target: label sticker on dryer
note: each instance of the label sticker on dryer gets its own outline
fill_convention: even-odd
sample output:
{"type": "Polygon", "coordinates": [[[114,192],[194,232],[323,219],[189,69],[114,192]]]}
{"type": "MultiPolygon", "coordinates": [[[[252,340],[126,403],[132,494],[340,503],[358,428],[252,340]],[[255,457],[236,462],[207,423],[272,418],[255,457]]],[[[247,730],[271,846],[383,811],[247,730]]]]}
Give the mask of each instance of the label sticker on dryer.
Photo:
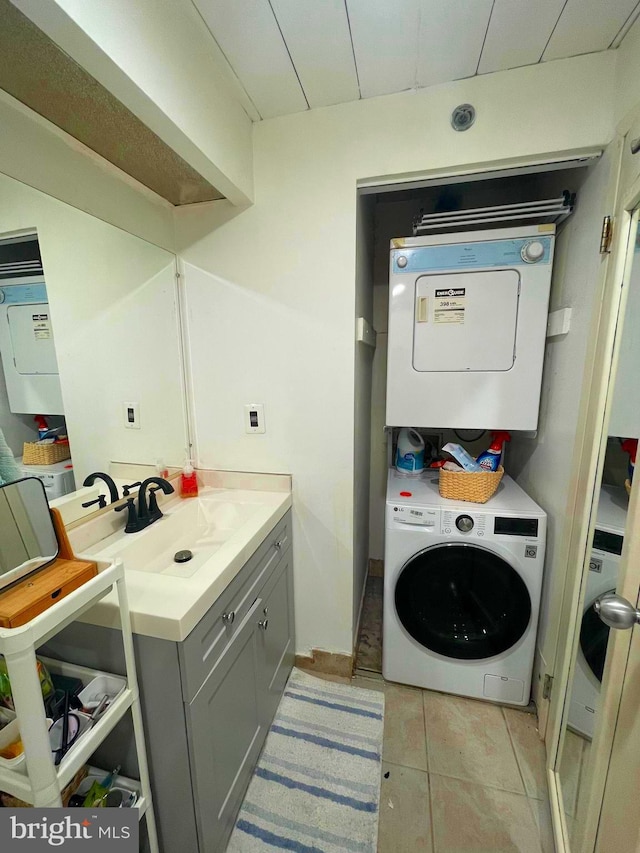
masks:
{"type": "Polygon", "coordinates": [[[445,324],[464,324],[465,316],[466,288],[450,288],[448,289],[436,289],[434,301],[434,323],[445,324]]]}
{"type": "Polygon", "coordinates": [[[35,340],[49,340],[52,336],[50,323],[48,314],[44,313],[39,314],[33,314],[32,317],[34,336],[35,340]]]}

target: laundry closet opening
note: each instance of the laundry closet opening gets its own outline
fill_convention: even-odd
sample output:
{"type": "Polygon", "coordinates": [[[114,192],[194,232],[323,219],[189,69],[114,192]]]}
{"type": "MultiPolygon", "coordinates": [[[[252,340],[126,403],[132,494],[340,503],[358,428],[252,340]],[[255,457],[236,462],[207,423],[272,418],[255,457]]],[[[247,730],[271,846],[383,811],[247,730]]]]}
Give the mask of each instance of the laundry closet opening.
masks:
{"type": "MultiPolygon", "coordinates": [[[[547,623],[553,595],[564,569],[558,562],[559,533],[564,520],[585,359],[599,283],[599,245],[611,160],[605,155],[504,173],[480,173],[462,178],[358,190],[356,286],[354,555],[354,610],[356,669],[382,671],[382,602],[385,582],[404,641],[421,650],[430,647],[434,659],[497,659],[528,643],[527,659],[536,648],[533,689],[534,698],[546,666],[547,623]],[[389,470],[394,468],[399,427],[415,428],[425,443],[425,472],[448,441],[461,445],[474,457],[491,445],[491,430],[510,429],[511,441],[504,448],[503,464],[507,475],[501,487],[498,509],[490,511],[491,504],[465,503],[475,536],[503,519],[537,519],[538,540],[531,536],[527,570],[539,575],[540,592],[526,591],[507,539],[514,539],[513,552],[519,554],[527,531],[516,530],[493,546],[488,535],[474,543],[497,610],[486,617],[495,629],[495,641],[485,636],[473,649],[457,650],[433,605],[437,573],[449,557],[443,552],[423,570],[400,548],[396,557],[407,568],[402,584],[390,583],[385,558],[385,518],[389,470]],[[488,333],[473,340],[467,353],[461,345],[442,349],[443,331],[458,333],[470,316],[470,291],[448,316],[432,313],[442,294],[426,285],[420,293],[415,277],[407,276],[407,315],[425,309],[424,317],[408,321],[402,345],[406,350],[406,370],[387,375],[391,240],[412,237],[418,215],[501,206],[561,197],[576,196],[572,214],[554,227],[540,230],[534,249],[552,253],[550,296],[532,330],[533,316],[523,300],[525,278],[529,288],[550,287],[534,278],[542,272],[525,258],[501,263],[501,281],[487,275],[487,297],[481,306],[488,333]],[[520,420],[501,423],[495,401],[511,394],[505,379],[513,381],[522,397],[520,420]],[[429,422],[414,416],[426,399],[432,412],[440,399],[448,412],[461,411],[460,418],[447,415],[429,422]],[[408,421],[388,418],[388,393],[406,402],[408,421]],[[527,372],[526,363],[532,347],[544,352],[542,376],[527,372]],[[448,367],[448,358],[465,366],[467,386],[455,384],[458,366],[448,367]],[[402,585],[414,611],[402,621],[402,585]],[[411,385],[417,375],[439,379],[421,386],[411,385]],[[498,377],[494,386],[481,381],[484,370],[498,377]],[[419,614],[415,602],[423,597],[426,610],[419,614]],[[476,364],[481,365],[477,385],[472,384],[476,364]],[[452,312],[460,325],[451,326],[452,312]],[[516,328],[520,350],[515,347],[516,328]]],[[[518,251],[532,242],[539,220],[535,218],[474,224],[430,232],[446,241],[456,234],[455,252],[466,239],[471,246],[509,238],[518,251]]],[[[529,701],[530,664],[521,662],[523,688],[508,682],[504,695],[481,675],[479,692],[459,693],[523,704],[529,701]]],[[[413,496],[428,481],[437,495],[437,470],[418,478],[407,477],[404,491],[413,496]]],[[[418,684],[400,671],[390,679],[418,684]]],[[[459,692],[436,679],[432,688],[459,692]]],[[[468,549],[471,540],[446,544],[468,549]]],[[[449,620],[469,629],[460,615],[449,620]]],[[[455,275],[444,276],[448,290],[455,275]]],[[[451,598],[449,607],[462,606],[451,598]]]]}

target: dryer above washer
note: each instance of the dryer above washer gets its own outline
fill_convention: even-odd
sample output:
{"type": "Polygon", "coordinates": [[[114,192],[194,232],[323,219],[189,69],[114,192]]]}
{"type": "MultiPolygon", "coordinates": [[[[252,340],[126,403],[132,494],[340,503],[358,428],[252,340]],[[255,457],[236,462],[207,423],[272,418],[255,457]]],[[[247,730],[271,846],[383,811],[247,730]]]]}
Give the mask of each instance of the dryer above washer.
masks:
{"type": "Polygon", "coordinates": [[[386,423],[390,426],[533,430],[537,425],[548,308],[555,238],[555,225],[541,225],[411,238],[398,238],[391,241],[390,270],[386,423]]]}

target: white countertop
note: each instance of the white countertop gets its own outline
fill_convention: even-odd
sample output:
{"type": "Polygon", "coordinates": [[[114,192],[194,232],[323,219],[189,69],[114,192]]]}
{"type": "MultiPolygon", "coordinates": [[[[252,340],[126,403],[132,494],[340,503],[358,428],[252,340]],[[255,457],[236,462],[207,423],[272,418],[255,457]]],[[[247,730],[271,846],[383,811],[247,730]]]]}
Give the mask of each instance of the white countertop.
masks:
{"type": "MultiPolygon", "coordinates": [[[[292,504],[291,492],[282,488],[285,477],[278,477],[274,491],[265,490],[266,482],[260,489],[218,488],[210,486],[201,488],[199,498],[184,500],[177,498],[162,505],[165,516],[141,532],[125,535],[120,529],[90,546],[83,546],[81,557],[99,560],[123,559],[132,628],[134,633],[178,642],[184,640],[220,596],[274,527],[284,516],[292,504]],[[189,547],[194,553],[193,561],[177,565],[172,559],[174,552],[189,547]]],[[[108,627],[119,628],[119,613],[115,594],[111,594],[81,616],[81,621],[108,627]]],[[[78,544],[87,538],[78,531],[78,544]]],[[[120,512],[123,527],[125,519],[120,512]]]]}

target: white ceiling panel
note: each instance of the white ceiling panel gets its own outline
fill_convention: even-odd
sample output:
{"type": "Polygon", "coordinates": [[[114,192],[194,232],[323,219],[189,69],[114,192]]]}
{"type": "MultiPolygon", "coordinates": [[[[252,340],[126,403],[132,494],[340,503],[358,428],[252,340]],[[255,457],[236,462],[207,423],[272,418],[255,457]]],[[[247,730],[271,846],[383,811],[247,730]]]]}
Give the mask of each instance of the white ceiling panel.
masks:
{"type": "Polygon", "coordinates": [[[326,106],[359,99],[358,82],[347,15],[344,0],[284,0],[271,0],[271,4],[287,46],[310,107],[326,106]]]}
{"type": "Polygon", "coordinates": [[[416,86],[417,52],[421,0],[346,0],[360,84],[360,90],[363,98],[403,91],[416,86]]]}
{"type": "Polygon", "coordinates": [[[307,103],[268,0],[193,0],[221,49],[262,117],[267,118],[307,110],[307,103]]]}
{"type": "Polygon", "coordinates": [[[422,0],[418,58],[417,84],[424,87],[475,75],[491,12],[493,0],[476,0],[472,3],[467,0],[422,0]]]}
{"type": "Polygon", "coordinates": [[[636,6],[639,0],[568,0],[542,58],[546,61],[584,53],[593,52],[607,49],[636,6]]]}
{"type": "Polygon", "coordinates": [[[565,4],[565,0],[495,0],[493,11],[478,70],[482,74],[537,63],[541,57],[565,4]]]}

